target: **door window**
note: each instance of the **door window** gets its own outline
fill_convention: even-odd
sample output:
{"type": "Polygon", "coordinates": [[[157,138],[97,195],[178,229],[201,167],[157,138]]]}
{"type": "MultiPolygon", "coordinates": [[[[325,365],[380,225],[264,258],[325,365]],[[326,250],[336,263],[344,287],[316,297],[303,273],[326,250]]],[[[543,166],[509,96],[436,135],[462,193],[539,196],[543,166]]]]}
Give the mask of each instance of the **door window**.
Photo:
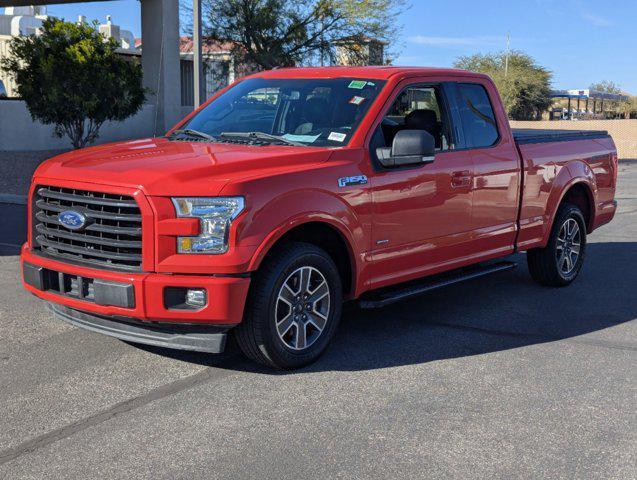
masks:
{"type": "Polygon", "coordinates": [[[492,146],[498,141],[499,135],[494,113],[487,93],[483,85],[463,83],[465,84],[458,84],[458,91],[459,97],[458,108],[463,128],[466,146],[470,148],[482,148],[492,146]]]}
{"type": "Polygon", "coordinates": [[[442,106],[441,96],[438,87],[432,86],[412,86],[403,90],[398,96],[383,118],[381,126],[384,142],[384,146],[391,146],[394,137],[399,130],[424,130],[428,132],[434,137],[436,150],[440,151],[449,149],[449,130],[442,106]]]}

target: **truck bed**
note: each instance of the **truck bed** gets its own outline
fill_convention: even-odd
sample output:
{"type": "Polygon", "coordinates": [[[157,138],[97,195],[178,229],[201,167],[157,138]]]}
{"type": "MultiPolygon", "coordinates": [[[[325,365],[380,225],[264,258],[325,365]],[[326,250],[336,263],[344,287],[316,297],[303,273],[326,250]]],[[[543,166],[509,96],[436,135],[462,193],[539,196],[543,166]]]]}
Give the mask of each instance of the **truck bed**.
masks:
{"type": "Polygon", "coordinates": [[[512,129],[513,137],[518,144],[557,142],[596,139],[601,138],[605,138],[609,136],[607,131],[599,130],[571,130],[549,129],[512,129]]]}
{"type": "Polygon", "coordinates": [[[562,188],[574,180],[587,186],[579,198],[571,199],[572,202],[578,201],[579,209],[592,215],[589,219],[589,232],[612,219],[615,209],[614,203],[617,157],[613,141],[606,131],[515,129],[513,134],[522,162],[522,195],[519,218],[520,229],[517,240],[518,249],[523,250],[544,246],[550,232],[554,215],[565,192],[562,188]]]}

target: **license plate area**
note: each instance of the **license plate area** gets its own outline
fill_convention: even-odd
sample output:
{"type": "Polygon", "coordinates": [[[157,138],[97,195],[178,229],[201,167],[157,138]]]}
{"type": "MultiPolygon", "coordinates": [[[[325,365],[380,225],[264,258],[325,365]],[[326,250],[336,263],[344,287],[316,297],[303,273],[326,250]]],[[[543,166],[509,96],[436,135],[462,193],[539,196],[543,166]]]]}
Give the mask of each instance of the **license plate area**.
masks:
{"type": "Polygon", "coordinates": [[[92,278],[61,272],[30,264],[25,262],[23,268],[24,279],[27,284],[39,290],[54,293],[62,296],[106,306],[116,306],[126,308],[135,308],[134,288],[132,284],[92,278]]]}

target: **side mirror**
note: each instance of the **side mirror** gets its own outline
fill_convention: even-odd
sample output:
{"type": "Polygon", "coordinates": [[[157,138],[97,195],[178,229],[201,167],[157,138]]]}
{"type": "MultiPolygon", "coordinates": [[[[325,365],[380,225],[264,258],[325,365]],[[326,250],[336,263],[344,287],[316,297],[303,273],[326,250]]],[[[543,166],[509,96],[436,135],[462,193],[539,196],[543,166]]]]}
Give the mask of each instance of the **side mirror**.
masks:
{"type": "Polygon", "coordinates": [[[387,147],[383,147],[377,148],[376,152],[379,162],[385,167],[393,167],[407,165],[413,165],[433,162],[435,153],[435,139],[430,133],[424,130],[399,130],[395,136],[391,148],[387,147]]]}

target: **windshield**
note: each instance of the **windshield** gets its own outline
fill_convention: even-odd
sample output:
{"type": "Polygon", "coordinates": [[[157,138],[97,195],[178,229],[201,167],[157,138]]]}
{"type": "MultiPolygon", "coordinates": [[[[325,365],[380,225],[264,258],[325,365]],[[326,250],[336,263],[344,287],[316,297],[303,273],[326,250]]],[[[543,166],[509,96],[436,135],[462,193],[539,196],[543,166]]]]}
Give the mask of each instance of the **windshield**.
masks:
{"type": "Polygon", "coordinates": [[[279,79],[251,78],[241,82],[221,95],[181,127],[179,131],[195,133],[205,140],[202,134],[213,137],[213,141],[244,142],[257,139],[259,144],[275,143],[296,145],[333,147],[346,145],[384,84],[382,81],[350,78],[324,79],[279,79]]]}

